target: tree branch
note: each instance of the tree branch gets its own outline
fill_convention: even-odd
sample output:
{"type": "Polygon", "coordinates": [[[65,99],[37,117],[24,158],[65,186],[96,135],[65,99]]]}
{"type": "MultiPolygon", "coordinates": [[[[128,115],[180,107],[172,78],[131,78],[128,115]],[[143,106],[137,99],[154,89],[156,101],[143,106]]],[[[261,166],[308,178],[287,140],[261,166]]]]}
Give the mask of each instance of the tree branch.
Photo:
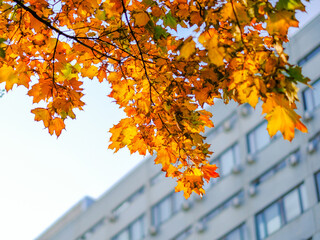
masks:
{"type": "Polygon", "coordinates": [[[50,23],[52,22],[47,21],[39,16],[36,12],[31,9],[23,4],[21,0],[12,0],[16,3],[21,7],[32,15],[32,16],[45,25],[59,34],[66,37],[67,38],[71,39],[87,48],[94,52],[95,52],[105,57],[113,60],[117,62],[121,62],[121,60],[119,60],[100,51],[95,49],[95,48],[88,45],[80,40],[78,37],[69,35],[65,33],[59,29],[55,27],[50,23]]]}

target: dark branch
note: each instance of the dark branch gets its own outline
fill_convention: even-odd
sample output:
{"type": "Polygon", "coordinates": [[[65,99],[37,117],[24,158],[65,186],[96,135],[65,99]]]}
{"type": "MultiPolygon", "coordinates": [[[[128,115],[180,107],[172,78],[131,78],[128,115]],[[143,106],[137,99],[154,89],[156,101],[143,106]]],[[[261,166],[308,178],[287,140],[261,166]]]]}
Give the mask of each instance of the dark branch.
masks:
{"type": "Polygon", "coordinates": [[[76,36],[72,36],[65,33],[52,25],[51,22],[48,21],[42,18],[34,11],[28,7],[24,5],[21,1],[22,0],[12,0],[16,3],[21,7],[28,12],[35,18],[42,23],[59,34],[66,37],[67,38],[71,39],[87,48],[94,52],[95,52],[105,57],[113,60],[117,62],[121,62],[121,60],[119,60],[104,53],[100,51],[95,49],[94,47],[90,47],[90,46],[83,42],[78,38],[76,36]]]}

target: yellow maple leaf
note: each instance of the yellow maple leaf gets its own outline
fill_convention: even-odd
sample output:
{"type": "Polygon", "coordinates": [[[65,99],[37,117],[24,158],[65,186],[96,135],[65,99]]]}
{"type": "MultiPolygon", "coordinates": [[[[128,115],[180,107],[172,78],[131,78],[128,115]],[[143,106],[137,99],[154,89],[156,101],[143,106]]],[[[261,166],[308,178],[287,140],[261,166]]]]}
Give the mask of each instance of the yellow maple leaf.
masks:
{"type": "Polygon", "coordinates": [[[48,110],[43,108],[35,108],[37,109],[32,109],[31,111],[34,115],[35,113],[35,121],[43,121],[44,125],[46,128],[49,127],[50,122],[51,120],[51,116],[48,110]]]}
{"type": "Polygon", "coordinates": [[[196,45],[194,41],[193,41],[191,37],[187,38],[189,39],[186,39],[182,46],[180,50],[180,54],[177,59],[179,60],[179,59],[183,58],[187,60],[191,55],[195,52],[196,48],[195,49],[196,45]]]}
{"type": "Polygon", "coordinates": [[[266,102],[262,104],[263,113],[267,113],[265,117],[268,122],[267,129],[271,137],[275,135],[279,130],[283,135],[284,139],[291,141],[294,137],[295,133],[295,128],[303,132],[307,132],[307,128],[300,120],[301,117],[294,111],[295,107],[295,103],[290,105],[288,100],[285,99],[283,95],[273,93],[268,95],[266,102]]]}
{"type": "Polygon", "coordinates": [[[279,11],[275,13],[269,15],[269,19],[266,20],[267,26],[267,31],[272,35],[274,34],[278,34],[282,36],[286,36],[288,32],[289,27],[297,27],[299,26],[299,22],[294,18],[294,12],[290,11],[282,10],[284,11],[279,11]]]}
{"type": "Polygon", "coordinates": [[[14,69],[10,66],[4,64],[1,68],[0,66],[0,83],[5,82],[6,84],[5,89],[8,91],[12,89],[14,85],[14,84],[26,86],[24,87],[29,88],[29,86],[30,78],[25,74],[21,74],[22,71],[24,71],[23,64],[22,64],[18,66],[14,69]]]}

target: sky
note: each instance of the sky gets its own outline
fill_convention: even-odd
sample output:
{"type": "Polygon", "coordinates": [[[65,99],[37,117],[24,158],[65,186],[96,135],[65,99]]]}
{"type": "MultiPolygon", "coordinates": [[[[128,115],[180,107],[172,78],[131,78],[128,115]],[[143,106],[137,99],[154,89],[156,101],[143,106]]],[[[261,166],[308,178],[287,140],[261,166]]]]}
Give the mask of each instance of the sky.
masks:
{"type": "MultiPolygon", "coordinates": [[[[86,105],[83,112],[77,112],[77,120],[67,120],[66,125],[67,130],[62,132],[59,138],[50,135],[41,122],[35,122],[30,110],[37,106],[32,106],[32,99],[26,95],[27,91],[24,87],[16,87],[0,99],[0,218],[0,233],[1,239],[12,240],[33,240],[38,236],[58,218],[85,196],[90,196],[96,199],[142,161],[142,157],[137,155],[130,155],[128,150],[121,150],[115,154],[107,148],[110,135],[107,130],[118,122],[124,115],[120,109],[107,96],[110,90],[106,83],[101,84],[96,81],[89,81],[84,85],[85,93],[83,99],[86,105]]],[[[320,12],[320,0],[312,0],[307,5],[307,13],[298,14],[301,28],[320,12]]],[[[4,84],[0,85],[0,89],[4,88],[4,84]]],[[[290,35],[297,31],[293,30],[290,35]]]]}

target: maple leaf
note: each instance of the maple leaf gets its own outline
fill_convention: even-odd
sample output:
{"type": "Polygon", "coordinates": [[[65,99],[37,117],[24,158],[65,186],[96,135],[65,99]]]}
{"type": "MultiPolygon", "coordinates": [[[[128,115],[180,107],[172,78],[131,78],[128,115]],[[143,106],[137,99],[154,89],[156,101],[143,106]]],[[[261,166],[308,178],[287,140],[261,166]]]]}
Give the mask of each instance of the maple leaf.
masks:
{"type": "Polygon", "coordinates": [[[276,5],[276,8],[281,10],[283,9],[292,10],[296,10],[298,9],[302,11],[305,11],[305,7],[302,3],[301,0],[279,0],[276,5]]]}
{"type": "Polygon", "coordinates": [[[219,177],[219,174],[216,172],[217,168],[217,167],[214,163],[213,165],[206,165],[202,167],[203,177],[207,183],[208,182],[209,182],[211,178],[215,178],[219,177]]]}
{"type": "Polygon", "coordinates": [[[290,11],[284,10],[280,11],[276,12],[278,13],[271,13],[269,16],[269,20],[268,18],[266,22],[267,24],[267,29],[270,34],[277,34],[281,36],[286,36],[288,32],[289,27],[297,27],[299,26],[299,22],[294,18],[294,13],[290,11]]]}
{"type": "Polygon", "coordinates": [[[282,95],[276,94],[278,95],[272,94],[267,98],[266,102],[262,104],[263,113],[267,113],[265,117],[268,122],[267,128],[270,136],[274,136],[279,130],[283,134],[284,138],[291,141],[294,137],[295,132],[295,128],[303,132],[308,132],[306,127],[300,120],[301,117],[293,110],[296,108],[295,104],[290,104],[289,101],[285,99],[282,95]]]}
{"type": "Polygon", "coordinates": [[[178,60],[182,58],[186,59],[187,60],[196,50],[196,45],[192,38],[193,37],[189,37],[189,38],[185,40],[181,48],[179,58],[178,56],[178,60]]]}

